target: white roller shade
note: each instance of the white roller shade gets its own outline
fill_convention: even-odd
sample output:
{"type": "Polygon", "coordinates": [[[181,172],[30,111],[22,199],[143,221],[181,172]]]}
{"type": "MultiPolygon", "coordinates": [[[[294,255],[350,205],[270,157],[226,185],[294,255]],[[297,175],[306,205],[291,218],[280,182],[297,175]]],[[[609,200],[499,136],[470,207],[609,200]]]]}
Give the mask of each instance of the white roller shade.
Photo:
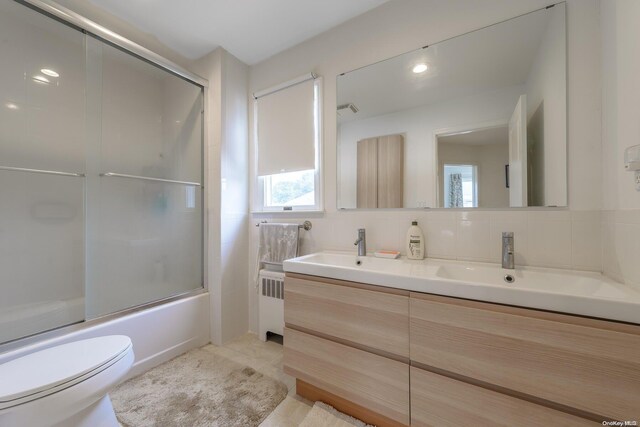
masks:
{"type": "Polygon", "coordinates": [[[314,93],[314,80],[309,80],[261,97],[257,100],[258,132],[258,161],[257,172],[258,176],[263,176],[281,173],[315,169],[314,93]]]}

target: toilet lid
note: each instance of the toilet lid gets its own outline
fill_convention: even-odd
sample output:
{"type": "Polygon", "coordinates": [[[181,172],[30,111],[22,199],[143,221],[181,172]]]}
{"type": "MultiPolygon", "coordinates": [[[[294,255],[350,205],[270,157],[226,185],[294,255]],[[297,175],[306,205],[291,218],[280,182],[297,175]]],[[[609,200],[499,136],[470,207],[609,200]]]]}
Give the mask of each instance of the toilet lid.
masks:
{"type": "Polygon", "coordinates": [[[99,369],[106,364],[117,358],[132,347],[130,338],[122,335],[111,335],[68,343],[29,354],[0,365],[0,406],[5,403],[43,392],[99,369]]]}

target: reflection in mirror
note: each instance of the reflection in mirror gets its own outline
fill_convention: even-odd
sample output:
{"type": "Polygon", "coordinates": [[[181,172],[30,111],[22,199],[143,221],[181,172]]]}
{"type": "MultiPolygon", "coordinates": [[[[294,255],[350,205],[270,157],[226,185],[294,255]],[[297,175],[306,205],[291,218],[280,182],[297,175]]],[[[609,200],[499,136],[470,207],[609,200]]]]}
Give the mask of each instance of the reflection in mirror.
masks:
{"type": "Polygon", "coordinates": [[[337,81],[338,207],[343,209],[364,208],[419,208],[432,207],[455,208],[494,208],[536,206],[565,206],[567,202],[566,155],[566,59],[565,4],[560,3],[552,7],[534,12],[340,75],[337,81]]]}

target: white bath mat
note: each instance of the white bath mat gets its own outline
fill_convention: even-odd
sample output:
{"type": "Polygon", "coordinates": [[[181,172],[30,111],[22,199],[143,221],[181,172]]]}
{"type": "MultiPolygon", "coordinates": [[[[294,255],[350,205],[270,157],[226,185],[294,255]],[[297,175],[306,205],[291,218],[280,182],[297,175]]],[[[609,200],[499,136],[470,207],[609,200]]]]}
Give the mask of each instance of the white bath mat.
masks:
{"type": "Polygon", "coordinates": [[[334,408],[321,402],[316,402],[299,427],[374,427],[359,420],[338,411],[334,408]]]}

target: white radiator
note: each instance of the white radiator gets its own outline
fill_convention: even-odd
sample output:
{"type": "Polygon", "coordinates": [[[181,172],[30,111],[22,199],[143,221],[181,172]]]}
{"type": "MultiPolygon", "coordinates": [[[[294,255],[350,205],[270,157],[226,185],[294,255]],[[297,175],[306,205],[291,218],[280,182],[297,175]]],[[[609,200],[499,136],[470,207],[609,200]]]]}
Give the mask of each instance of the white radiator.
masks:
{"type": "Polygon", "coordinates": [[[284,273],[262,269],[259,273],[259,337],[262,341],[266,341],[267,337],[267,332],[283,335],[284,321],[284,273]]]}

